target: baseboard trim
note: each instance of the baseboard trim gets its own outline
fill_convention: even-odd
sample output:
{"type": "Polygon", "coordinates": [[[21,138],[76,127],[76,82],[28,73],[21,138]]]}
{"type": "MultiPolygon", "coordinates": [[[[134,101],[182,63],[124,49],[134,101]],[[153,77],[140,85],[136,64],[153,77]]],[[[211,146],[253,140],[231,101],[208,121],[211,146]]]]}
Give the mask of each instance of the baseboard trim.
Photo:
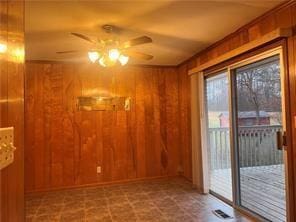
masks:
{"type": "Polygon", "coordinates": [[[78,185],[66,186],[51,188],[40,189],[25,191],[25,194],[33,194],[51,192],[64,190],[71,189],[77,189],[89,187],[101,186],[112,185],[123,184],[134,183],[144,181],[156,180],[161,179],[176,178],[181,177],[186,179],[185,177],[175,175],[177,176],[164,176],[148,177],[131,179],[103,182],[92,183],[88,184],[78,185]]]}

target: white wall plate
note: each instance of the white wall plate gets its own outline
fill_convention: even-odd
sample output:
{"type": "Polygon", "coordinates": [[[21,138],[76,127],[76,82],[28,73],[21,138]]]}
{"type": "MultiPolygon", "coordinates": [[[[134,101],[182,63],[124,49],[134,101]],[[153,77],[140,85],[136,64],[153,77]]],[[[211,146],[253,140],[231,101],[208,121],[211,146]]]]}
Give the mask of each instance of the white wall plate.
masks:
{"type": "Polygon", "coordinates": [[[16,149],[13,144],[14,138],[14,129],[13,127],[9,127],[7,128],[0,128],[0,170],[1,170],[9,165],[13,162],[14,158],[14,150],[16,149]]]}

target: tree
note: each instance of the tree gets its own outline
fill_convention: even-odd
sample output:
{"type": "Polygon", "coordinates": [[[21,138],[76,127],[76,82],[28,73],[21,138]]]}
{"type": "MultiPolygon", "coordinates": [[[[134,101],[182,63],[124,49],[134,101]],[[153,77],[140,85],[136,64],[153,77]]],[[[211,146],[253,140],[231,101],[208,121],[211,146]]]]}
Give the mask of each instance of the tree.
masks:
{"type": "Polygon", "coordinates": [[[260,110],[277,112],[281,111],[280,69],[278,62],[278,60],[269,63],[251,68],[245,68],[240,71],[238,69],[236,81],[237,83],[238,107],[238,111],[256,111],[256,124],[259,125],[260,115],[260,110]]]}

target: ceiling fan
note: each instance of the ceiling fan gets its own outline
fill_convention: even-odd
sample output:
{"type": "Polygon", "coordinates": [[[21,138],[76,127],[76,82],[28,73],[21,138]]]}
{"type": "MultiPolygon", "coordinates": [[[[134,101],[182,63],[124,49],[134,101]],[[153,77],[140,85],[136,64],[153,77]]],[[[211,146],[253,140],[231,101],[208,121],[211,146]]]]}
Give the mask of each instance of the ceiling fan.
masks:
{"type": "MultiPolygon", "coordinates": [[[[91,62],[98,62],[101,66],[106,67],[110,67],[115,65],[119,63],[123,66],[127,64],[130,58],[134,58],[146,60],[150,60],[154,57],[151,55],[139,52],[133,51],[132,52],[131,47],[149,43],[153,42],[151,38],[147,36],[143,36],[132,39],[124,42],[120,42],[117,38],[110,36],[110,38],[104,39],[100,39],[96,41],[82,34],[74,32],[70,34],[88,42],[92,44],[92,47],[86,51],[91,62]]],[[[104,25],[102,28],[106,33],[111,34],[114,32],[114,26],[108,25],[104,25]]],[[[60,51],[55,53],[61,54],[82,52],[78,50],[70,50],[68,51],[60,51]]]]}

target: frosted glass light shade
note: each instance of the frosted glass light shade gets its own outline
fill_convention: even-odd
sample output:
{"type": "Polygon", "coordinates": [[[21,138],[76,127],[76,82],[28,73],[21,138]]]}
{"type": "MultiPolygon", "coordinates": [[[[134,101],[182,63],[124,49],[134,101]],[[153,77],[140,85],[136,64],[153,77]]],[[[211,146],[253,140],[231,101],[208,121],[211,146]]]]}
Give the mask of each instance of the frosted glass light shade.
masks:
{"type": "Polygon", "coordinates": [[[120,53],[118,49],[110,49],[109,52],[109,58],[111,61],[115,61],[119,58],[120,54],[120,53]]]}
{"type": "Polygon", "coordinates": [[[128,56],[120,55],[119,57],[119,61],[122,66],[126,65],[128,63],[129,59],[129,57],[128,56]]]}
{"type": "Polygon", "coordinates": [[[88,52],[88,56],[91,62],[94,63],[98,60],[100,56],[98,52],[93,52],[95,51],[91,52],[88,52]]]}

